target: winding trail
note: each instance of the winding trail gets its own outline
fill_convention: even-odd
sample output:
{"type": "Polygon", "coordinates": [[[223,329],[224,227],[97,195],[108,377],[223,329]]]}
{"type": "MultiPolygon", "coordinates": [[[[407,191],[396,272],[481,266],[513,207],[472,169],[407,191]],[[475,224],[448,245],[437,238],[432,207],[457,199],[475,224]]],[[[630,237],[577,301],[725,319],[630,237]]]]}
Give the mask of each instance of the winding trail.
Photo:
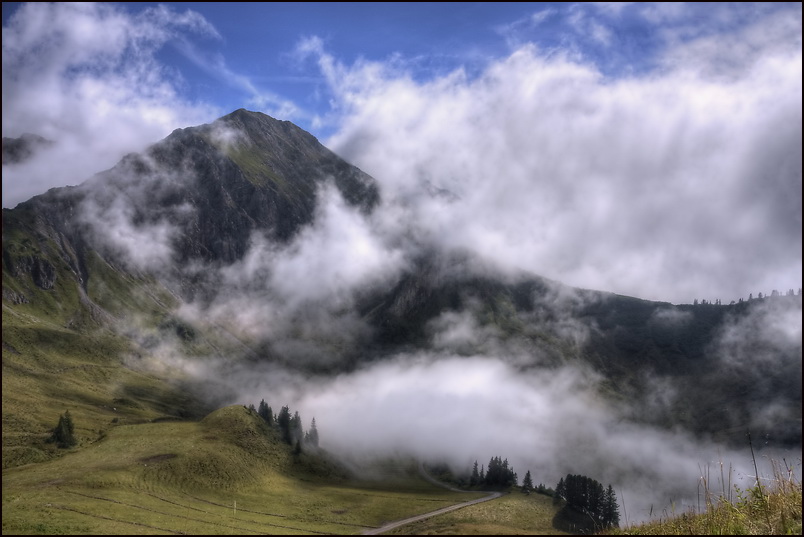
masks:
{"type": "MultiPolygon", "coordinates": [[[[491,492],[488,496],[454,505],[443,508],[430,512],[403,519],[385,524],[379,527],[368,530],[362,532],[363,535],[377,535],[404,525],[426,519],[427,518],[445,513],[472,505],[501,497],[503,492],[491,492]]],[[[477,492],[463,490],[451,487],[435,479],[426,472],[420,463],[419,469],[423,477],[432,483],[455,492],[477,492]]]]}

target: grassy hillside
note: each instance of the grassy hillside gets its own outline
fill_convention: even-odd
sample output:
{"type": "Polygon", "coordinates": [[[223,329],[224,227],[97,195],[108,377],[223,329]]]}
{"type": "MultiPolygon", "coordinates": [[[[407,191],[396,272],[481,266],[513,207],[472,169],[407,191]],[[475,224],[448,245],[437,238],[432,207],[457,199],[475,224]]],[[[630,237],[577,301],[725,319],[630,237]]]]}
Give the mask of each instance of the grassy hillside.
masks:
{"type": "Polygon", "coordinates": [[[31,210],[4,211],[3,250],[2,374],[3,444],[2,457],[3,469],[44,461],[63,455],[59,449],[46,441],[61,414],[69,409],[74,419],[79,447],[93,445],[115,426],[164,419],[199,419],[215,408],[195,397],[185,378],[164,366],[157,371],[147,366],[154,361],[160,342],[176,342],[185,356],[210,355],[209,348],[201,338],[186,338],[187,329],[170,316],[178,300],[151,276],[131,273],[111,265],[90,248],[74,248],[61,234],[46,226],[31,210]]]}
{"type": "Polygon", "coordinates": [[[117,426],[101,440],[85,447],[73,449],[62,458],[6,470],[3,477],[3,534],[128,534],[132,533],[245,534],[357,534],[383,523],[479,497],[478,493],[457,493],[430,484],[419,476],[415,465],[400,463],[386,467],[382,480],[363,480],[350,474],[323,455],[293,455],[290,447],[280,442],[276,431],[267,427],[260,417],[240,405],[217,410],[199,422],[164,422],[117,426]]]}
{"type": "Polygon", "coordinates": [[[79,445],[88,446],[101,439],[113,426],[169,418],[199,418],[211,410],[195,398],[182,384],[180,377],[160,378],[139,367],[137,362],[148,359],[148,351],[135,342],[101,326],[79,330],[66,325],[59,314],[49,315],[37,310],[35,304],[19,304],[11,307],[3,303],[3,345],[2,350],[3,468],[44,461],[61,454],[56,447],[45,442],[63,412],[69,410],[74,418],[79,445]]]}

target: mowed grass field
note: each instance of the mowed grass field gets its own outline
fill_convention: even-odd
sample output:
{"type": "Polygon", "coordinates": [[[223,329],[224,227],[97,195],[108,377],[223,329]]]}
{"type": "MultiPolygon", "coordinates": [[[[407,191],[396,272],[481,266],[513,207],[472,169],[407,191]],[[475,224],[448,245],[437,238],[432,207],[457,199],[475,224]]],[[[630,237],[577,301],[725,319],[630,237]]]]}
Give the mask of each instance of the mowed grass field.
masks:
{"type": "Polygon", "coordinates": [[[59,459],[4,470],[3,480],[3,534],[355,534],[391,521],[480,497],[483,493],[457,493],[430,484],[419,476],[415,462],[388,463],[378,479],[366,480],[346,473],[324,455],[294,455],[254,413],[239,405],[218,410],[200,422],[167,422],[120,426],[110,430],[105,438],[91,446],[74,450],[59,459]]]}

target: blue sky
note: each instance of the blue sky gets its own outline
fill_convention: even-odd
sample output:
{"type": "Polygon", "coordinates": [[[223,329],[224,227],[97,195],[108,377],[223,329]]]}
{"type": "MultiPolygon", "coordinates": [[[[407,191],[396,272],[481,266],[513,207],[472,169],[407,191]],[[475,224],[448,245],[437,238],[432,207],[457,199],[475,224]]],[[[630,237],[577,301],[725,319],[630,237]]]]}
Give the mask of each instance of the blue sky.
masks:
{"type": "MultiPolygon", "coordinates": [[[[120,64],[140,54],[158,66],[182,102],[210,106],[219,115],[243,107],[266,111],[295,122],[323,139],[337,128],[329,88],[312,52],[301,52],[311,38],[320,41],[321,49],[348,67],[367,61],[387,64],[423,83],[459,69],[472,77],[479,76],[491,62],[504,58],[526,44],[534,44],[545,57],[565,53],[577,61],[590,64],[607,77],[639,76],[662,68],[663,53],[686,42],[741,30],[757,20],[783,11],[800,18],[800,6],[788,4],[751,4],[693,3],[689,4],[613,3],[370,3],[239,2],[161,3],[109,3],[98,7],[70,7],[38,8],[39,14],[18,17],[17,29],[43,15],[67,23],[80,19],[89,33],[91,26],[113,18],[120,25],[115,29],[128,40],[118,52],[120,64]],[[148,26],[155,30],[150,36],[141,30],[148,26]]],[[[4,37],[10,20],[24,3],[4,2],[3,7],[4,37]]],[[[77,36],[66,45],[79,47],[87,43],[77,36]]],[[[10,135],[22,126],[3,125],[10,135]]]]}
{"type": "Polygon", "coordinates": [[[407,218],[420,223],[420,232],[456,247],[473,247],[496,259],[576,285],[672,302],[691,302],[693,298],[724,301],[801,286],[801,3],[96,3],[3,3],[3,137],[32,132],[58,142],[46,157],[3,170],[3,207],[10,207],[52,187],[76,184],[179,128],[206,123],[241,107],[293,122],[379,180],[386,200],[407,200],[407,218]],[[432,186],[451,190],[460,201],[446,205],[417,195],[432,186]]]}

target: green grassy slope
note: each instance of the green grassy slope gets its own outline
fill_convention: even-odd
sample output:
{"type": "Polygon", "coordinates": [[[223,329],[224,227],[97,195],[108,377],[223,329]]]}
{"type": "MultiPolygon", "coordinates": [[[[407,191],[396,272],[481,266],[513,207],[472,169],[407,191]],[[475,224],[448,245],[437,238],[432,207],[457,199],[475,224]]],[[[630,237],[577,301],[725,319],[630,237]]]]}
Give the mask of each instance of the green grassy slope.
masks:
{"type": "Polygon", "coordinates": [[[119,426],[111,429],[103,439],[51,461],[4,470],[3,481],[3,534],[153,534],[176,533],[201,534],[357,534],[388,521],[423,513],[483,495],[452,492],[426,482],[416,472],[416,466],[402,463],[387,469],[382,481],[360,481],[323,455],[294,454],[258,416],[240,405],[217,410],[199,422],[164,422],[119,426]]]}
{"type": "Polygon", "coordinates": [[[79,446],[90,446],[116,425],[148,422],[157,419],[199,419],[213,409],[193,397],[181,375],[174,371],[150,372],[146,365],[154,351],[155,342],[175,340],[186,356],[209,353],[209,349],[197,349],[205,341],[182,338],[187,328],[176,323],[172,316],[178,300],[151,276],[128,272],[109,264],[92,249],[74,246],[63,234],[48,226],[28,207],[13,211],[3,210],[2,399],[2,461],[5,468],[49,460],[63,454],[47,438],[63,412],[69,410],[74,418],[79,446]]]}
{"type": "MultiPolygon", "coordinates": [[[[3,468],[47,460],[60,454],[56,447],[45,442],[63,412],[68,409],[74,417],[76,428],[75,433],[80,445],[90,445],[116,424],[145,422],[160,418],[200,417],[208,410],[180,385],[180,377],[160,378],[137,366],[137,362],[147,358],[149,352],[132,340],[117,333],[105,325],[88,322],[78,330],[67,320],[85,314],[89,317],[89,309],[76,307],[77,315],[61,310],[42,310],[43,299],[26,303],[13,305],[3,302],[3,337],[2,356],[3,468]]],[[[30,296],[31,288],[25,291],[30,296]]]]}
{"type": "Polygon", "coordinates": [[[554,524],[557,508],[552,505],[552,498],[539,494],[523,494],[516,489],[499,499],[473,505],[389,531],[386,535],[566,535],[569,534],[556,528],[554,524]]]}

